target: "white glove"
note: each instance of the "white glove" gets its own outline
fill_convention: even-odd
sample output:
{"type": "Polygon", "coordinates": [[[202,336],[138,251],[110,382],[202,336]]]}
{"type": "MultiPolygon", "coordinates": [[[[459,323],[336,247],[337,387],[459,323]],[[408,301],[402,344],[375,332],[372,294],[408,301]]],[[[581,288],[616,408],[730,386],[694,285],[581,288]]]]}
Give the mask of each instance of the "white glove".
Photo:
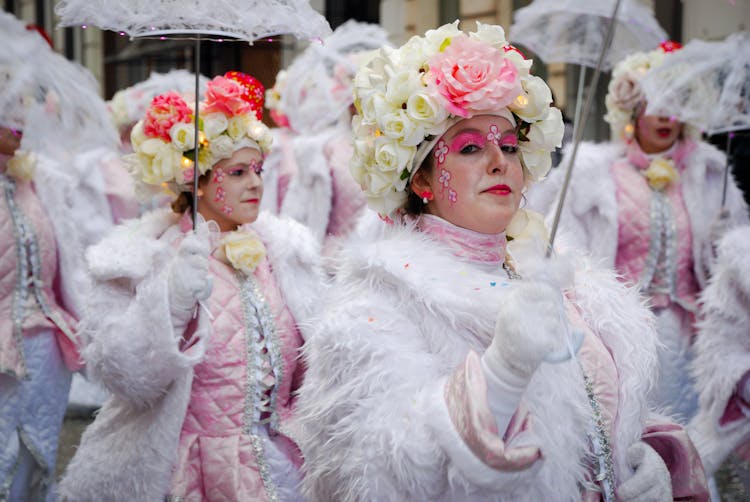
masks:
{"type": "Polygon", "coordinates": [[[514,282],[505,302],[500,306],[496,320],[494,338],[482,357],[482,363],[488,386],[488,402],[497,422],[498,430],[503,434],[533,374],[547,355],[566,346],[570,326],[566,314],[561,291],[546,282],[514,282]]]}
{"type": "Polygon", "coordinates": [[[198,301],[208,299],[212,289],[212,282],[208,275],[210,244],[207,236],[191,232],[181,243],[176,256],[169,268],[168,279],[168,288],[170,311],[175,336],[181,336],[192,318],[198,301]]]}
{"type": "Polygon", "coordinates": [[[672,501],[672,490],[670,474],[664,462],[655,450],[643,441],[638,441],[630,446],[627,452],[627,459],[630,465],[635,471],[634,475],[617,488],[617,499],[621,502],[635,501],[644,502],[653,502],[672,501]]]}

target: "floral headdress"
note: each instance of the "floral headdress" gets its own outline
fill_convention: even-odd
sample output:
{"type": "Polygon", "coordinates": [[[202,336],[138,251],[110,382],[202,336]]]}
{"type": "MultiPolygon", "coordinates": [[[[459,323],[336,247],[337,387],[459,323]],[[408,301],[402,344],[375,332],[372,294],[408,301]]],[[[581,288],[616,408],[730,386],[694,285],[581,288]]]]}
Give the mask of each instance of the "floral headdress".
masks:
{"type": "Polygon", "coordinates": [[[384,48],[359,70],[355,78],[354,93],[357,112],[352,121],[355,146],[351,166],[352,174],[364,191],[370,207],[386,218],[403,207],[408,197],[407,187],[411,178],[441,135],[461,119],[486,114],[501,114],[516,124],[522,161],[529,178],[533,181],[543,178],[551,167],[551,151],[562,143],[563,123],[560,111],[551,105],[551,92],[544,80],[528,73],[532,63],[506,41],[502,27],[477,23],[477,31],[467,34],[458,29],[458,21],[426,33],[424,37],[415,36],[398,49],[384,48]]]}
{"type": "MultiPolygon", "coordinates": [[[[661,65],[666,55],[681,48],[681,44],[673,41],[662,42],[656,50],[632,54],[618,63],[613,70],[605,101],[607,112],[603,119],[610,124],[611,136],[614,141],[631,141],[635,132],[635,119],[640,107],[645,104],[645,97],[639,82],[648,71],[661,65]]],[[[686,127],[685,132],[694,136],[700,135],[696,128],[686,127]]]]}
{"type": "MultiPolygon", "coordinates": [[[[131,141],[135,153],[126,157],[129,169],[142,189],[144,185],[169,185],[174,193],[188,190],[194,175],[195,146],[194,105],[189,104],[177,93],[169,92],[154,98],[144,118],[135,125],[131,133],[131,141]]],[[[200,103],[198,167],[201,174],[205,174],[216,162],[229,157],[236,151],[244,147],[255,147],[264,154],[268,153],[272,138],[270,131],[261,121],[264,90],[262,84],[252,77],[238,72],[229,72],[222,76],[218,76],[207,83],[204,100],[200,103]]]]}
{"type": "Polygon", "coordinates": [[[268,110],[273,121],[280,127],[289,127],[289,119],[283,112],[280,107],[283,92],[284,92],[288,75],[287,70],[280,70],[277,75],[275,82],[272,88],[267,90],[265,96],[265,106],[268,110]]]}
{"type": "MultiPolygon", "coordinates": [[[[107,104],[113,122],[118,129],[127,126],[131,125],[144,116],[154,97],[173,90],[178,93],[188,101],[194,101],[195,85],[195,75],[182,68],[165,73],[152,73],[148,79],[116,92],[112,98],[107,104]]],[[[200,74],[199,87],[205,88],[208,79],[200,74]]]]}

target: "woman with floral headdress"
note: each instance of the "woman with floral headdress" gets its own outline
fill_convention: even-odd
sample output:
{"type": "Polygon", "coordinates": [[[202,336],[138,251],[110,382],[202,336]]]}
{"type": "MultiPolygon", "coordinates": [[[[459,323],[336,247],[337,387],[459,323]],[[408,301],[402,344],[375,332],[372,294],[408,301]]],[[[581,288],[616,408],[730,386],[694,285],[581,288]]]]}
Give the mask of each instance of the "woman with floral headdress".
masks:
{"type": "MultiPolygon", "coordinates": [[[[697,409],[697,396],[688,372],[696,329],[697,298],[711,274],[716,242],[724,230],[747,220],[747,207],[736,184],[730,178],[725,207],[721,207],[725,160],[724,154],[700,139],[698,131],[671,118],[645,115],[646,103],[638,81],[651,69],[660,65],[680,44],[665,42],[655,51],[630,55],[615,67],[606,97],[607,115],[612,131],[613,142],[601,145],[581,144],[560,223],[572,245],[591,251],[592,255],[617,270],[625,281],[637,285],[650,299],[651,308],[656,313],[658,337],[665,347],[660,353],[660,374],[652,396],[652,404],[670,410],[686,423],[697,409]]],[[[530,193],[530,204],[553,211],[562,181],[562,171],[530,193]]]]}
{"type": "Polygon", "coordinates": [[[297,500],[299,453],[289,424],[295,405],[294,392],[300,383],[303,369],[296,357],[304,336],[299,322],[310,315],[319,293],[317,245],[301,225],[258,212],[262,189],[263,157],[270,145],[270,133],[260,120],[263,88],[257,80],[236,71],[211,79],[200,107],[198,206],[199,220],[195,232],[191,216],[194,149],[194,110],[176,92],[157,96],[131,135],[135,153],[128,159],[139,184],[155,186],[167,185],[179,193],[172,210],[157,210],[121,227],[86,254],[96,286],[89,305],[90,316],[82,321],[87,344],[83,354],[90,369],[113,394],[86,432],[61,484],[61,495],[70,500],[282,500],[297,500]]]}
{"type": "Polygon", "coordinates": [[[643,399],[656,364],[652,319],[634,290],[623,288],[611,273],[578,262],[534,260],[535,236],[544,231],[538,216],[519,208],[526,185],[545,176],[551,164],[550,153],[560,142],[564,125],[545,81],[528,73],[532,63],[506,41],[501,27],[479,24],[475,33],[460,32],[456,22],[413,38],[397,50],[386,50],[360,69],[355,79],[354,156],[351,167],[370,204],[387,223],[380,231],[351,239],[341,252],[335,281],[324,301],[324,313],[304,348],[308,370],[300,395],[301,445],[305,460],[305,494],[313,500],[658,500],[687,497],[705,500],[704,474],[691,443],[678,425],[653,420],[643,399]]]}
{"type": "Polygon", "coordinates": [[[364,197],[349,173],[348,162],[352,154],[351,122],[353,78],[359,62],[368,52],[388,44],[386,32],[378,25],[350,20],[341,25],[320,44],[313,44],[290,65],[283,76],[277,99],[272,95],[269,105],[274,107],[275,115],[288,123],[287,135],[279,135],[288,140],[269,156],[269,162],[280,167],[277,188],[278,214],[290,217],[306,225],[323,244],[326,254],[332,254],[336,242],[352,230],[365,205],[364,197]]]}
{"type": "Polygon", "coordinates": [[[89,149],[114,150],[116,138],[93,75],[54,52],[38,29],[31,30],[12,15],[3,11],[0,15],[0,38],[4,47],[0,54],[0,267],[0,500],[51,500],[54,496],[58,442],[74,372],[81,369],[76,318],[80,316],[88,283],[82,256],[84,246],[97,238],[112,225],[112,201],[107,198],[101,172],[93,168],[87,157],[89,149]]]}

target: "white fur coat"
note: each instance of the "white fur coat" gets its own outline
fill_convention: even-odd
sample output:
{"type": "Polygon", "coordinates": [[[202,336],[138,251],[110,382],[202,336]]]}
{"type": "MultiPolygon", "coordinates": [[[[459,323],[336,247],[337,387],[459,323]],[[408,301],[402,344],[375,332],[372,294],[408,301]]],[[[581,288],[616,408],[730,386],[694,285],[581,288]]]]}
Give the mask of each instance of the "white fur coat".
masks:
{"type": "Polygon", "coordinates": [[[742,418],[723,427],[719,425],[719,420],[736,388],[738,382],[750,368],[750,260],[750,226],[741,226],[727,233],[720,242],[716,267],[707,287],[701,296],[703,318],[699,323],[699,334],[694,346],[696,356],[692,364],[692,372],[696,380],[696,387],[700,389],[699,412],[690,423],[688,430],[701,456],[708,474],[713,473],[732,450],[750,438],[750,417],[742,418]]]}
{"type": "MultiPolygon", "coordinates": [[[[95,286],[82,327],[87,343],[84,355],[90,372],[113,393],[84,434],[79,449],[68,467],[60,486],[62,499],[81,501],[100,500],[101,494],[122,494],[117,500],[161,501],[168,489],[180,432],[189,399],[194,365],[201,361],[211,329],[208,316],[199,314],[196,335],[200,341],[185,352],[180,351],[174,337],[169,312],[166,271],[176,251],[171,244],[178,216],[167,210],[157,210],[117,228],[98,245],[88,249],[87,258],[95,286]]],[[[291,313],[305,335],[306,321],[316,310],[316,302],[323,288],[319,264],[319,247],[307,230],[297,223],[262,213],[252,226],[266,245],[271,266],[291,313]]]]}
{"type": "MultiPolygon", "coordinates": [[[[505,278],[483,273],[455,258],[442,244],[408,228],[390,226],[378,237],[354,237],[342,251],[335,283],[323,303],[322,314],[305,348],[308,370],[300,395],[298,412],[305,429],[300,441],[305,459],[305,493],[312,501],[501,500],[580,500],[579,483],[583,481],[590,458],[587,434],[591,412],[578,366],[575,362],[541,365],[524,395],[532,416],[532,429],[521,434],[510,446],[539,445],[544,458],[526,471],[502,473],[487,466],[464,444],[450,420],[443,395],[445,380],[472,350],[483,354],[493,335],[497,307],[514,287],[496,287],[505,278]]],[[[618,421],[612,443],[619,482],[632,475],[623,458],[627,446],[639,439],[647,412],[644,397],[655,370],[656,352],[653,318],[634,291],[623,288],[610,272],[587,268],[576,273],[575,292],[583,317],[613,354],[620,377],[618,421]]]]}
{"type": "MultiPolygon", "coordinates": [[[[620,143],[595,144],[585,142],[580,144],[559,226],[573,248],[589,250],[592,256],[603,260],[605,266],[614,267],[618,241],[618,211],[615,183],[608,170],[614,161],[625,156],[625,145],[620,143]]],[[[688,158],[688,164],[681,176],[681,189],[690,220],[692,233],[694,272],[701,287],[705,286],[712,263],[711,227],[719,214],[721,207],[725,158],[724,154],[708,143],[697,141],[695,149],[688,158]]],[[[555,211],[567,164],[564,159],[561,166],[550,173],[549,179],[532,187],[528,192],[529,208],[547,214],[550,222],[555,211]]],[[[748,223],[748,209],[738,188],[730,177],[728,185],[726,207],[731,213],[731,226],[748,223]]]]}

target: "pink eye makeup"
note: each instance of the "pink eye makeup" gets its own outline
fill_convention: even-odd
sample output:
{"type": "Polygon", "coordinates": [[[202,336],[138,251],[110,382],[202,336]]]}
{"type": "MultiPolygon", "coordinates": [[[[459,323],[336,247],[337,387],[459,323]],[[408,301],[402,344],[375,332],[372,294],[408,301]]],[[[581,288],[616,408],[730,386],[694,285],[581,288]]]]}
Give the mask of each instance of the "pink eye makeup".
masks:
{"type": "Polygon", "coordinates": [[[263,163],[261,162],[255,161],[251,161],[248,165],[248,167],[258,175],[261,175],[263,172],[263,163]]]}
{"type": "Polygon", "coordinates": [[[498,142],[499,146],[511,146],[518,147],[518,138],[515,134],[511,133],[507,133],[500,137],[498,142]]]}
{"type": "Polygon", "coordinates": [[[449,152],[453,153],[456,152],[461,152],[466,148],[470,146],[476,147],[480,149],[484,147],[486,143],[486,139],[485,136],[478,132],[474,131],[466,131],[458,134],[451,142],[449,148],[449,152]]]}

